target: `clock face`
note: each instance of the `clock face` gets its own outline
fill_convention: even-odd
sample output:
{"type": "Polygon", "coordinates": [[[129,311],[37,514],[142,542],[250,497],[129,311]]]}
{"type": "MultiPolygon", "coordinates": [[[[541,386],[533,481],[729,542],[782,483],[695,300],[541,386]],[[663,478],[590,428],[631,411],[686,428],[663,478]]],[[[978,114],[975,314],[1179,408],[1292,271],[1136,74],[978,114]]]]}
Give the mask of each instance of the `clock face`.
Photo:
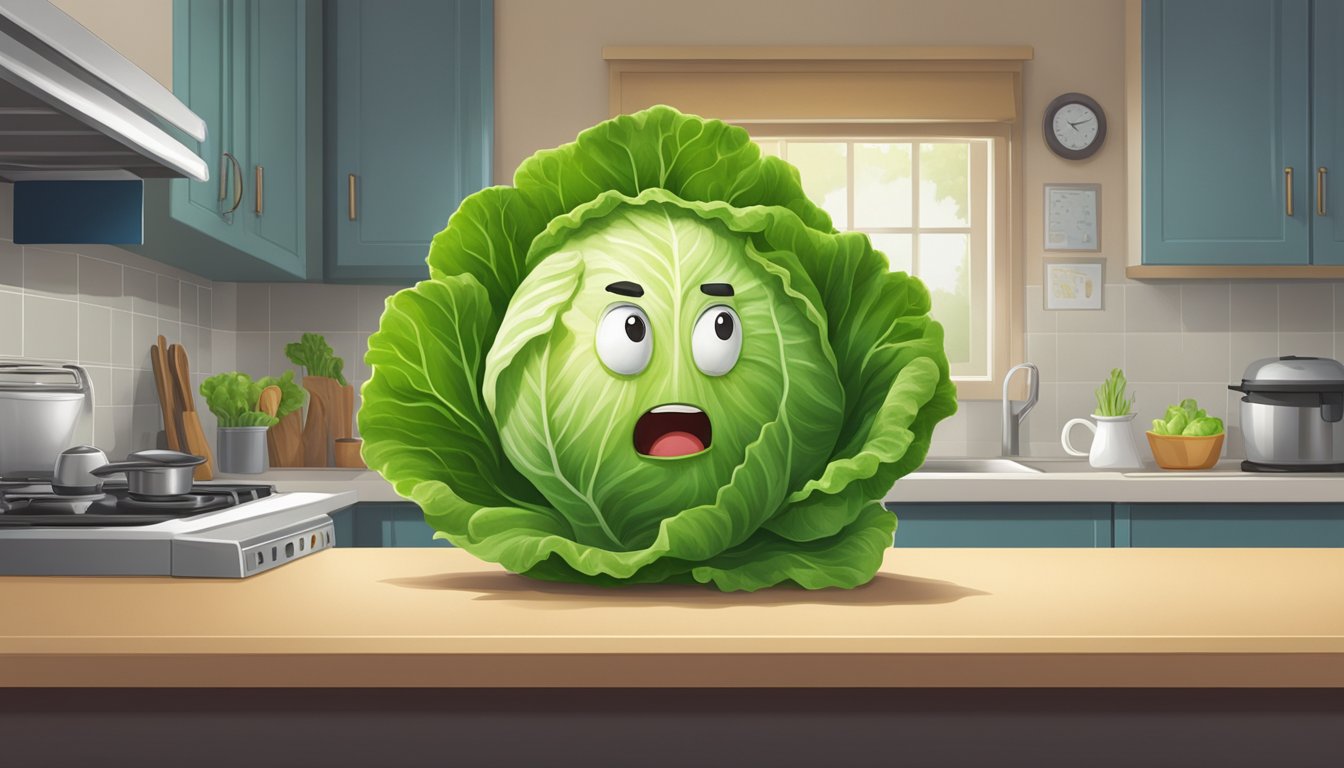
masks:
{"type": "Polygon", "coordinates": [[[1055,114],[1052,123],[1052,129],[1055,137],[1064,148],[1075,151],[1087,148],[1097,139],[1099,124],[1097,116],[1090,107],[1077,103],[1064,104],[1055,114]]]}

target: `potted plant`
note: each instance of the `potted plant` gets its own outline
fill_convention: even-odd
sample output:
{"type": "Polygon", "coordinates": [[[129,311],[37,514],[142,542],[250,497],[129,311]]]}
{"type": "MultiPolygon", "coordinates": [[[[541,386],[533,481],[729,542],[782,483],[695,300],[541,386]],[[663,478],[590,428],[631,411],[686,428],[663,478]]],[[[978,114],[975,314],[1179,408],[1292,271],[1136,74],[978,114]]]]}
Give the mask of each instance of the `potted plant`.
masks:
{"type": "Polygon", "coordinates": [[[267,470],[266,430],[278,421],[276,417],[258,410],[258,402],[263,386],[247,374],[235,371],[214,375],[201,383],[200,392],[205,399],[208,407],[218,420],[218,445],[217,460],[220,471],[226,473],[253,474],[267,470]]]}
{"type": "Polygon", "coordinates": [[[1064,450],[1071,455],[1088,457],[1091,466],[1104,469],[1142,469],[1131,425],[1135,415],[1130,409],[1133,401],[1126,391],[1127,382],[1121,368],[1112,369],[1110,376],[1095,393],[1097,406],[1093,415],[1094,422],[1081,418],[1072,419],[1064,425],[1061,435],[1064,450]],[[1078,425],[1085,426],[1095,434],[1089,453],[1072,448],[1069,437],[1071,429],[1078,425]]]}
{"type": "Polygon", "coordinates": [[[285,354],[290,361],[304,369],[303,387],[310,393],[309,412],[303,435],[305,465],[332,466],[334,459],[333,441],[351,439],[353,431],[353,387],[348,384],[343,374],[343,360],[335,355],[333,350],[321,334],[304,333],[299,341],[286,345],[285,354]],[[323,418],[314,419],[316,413],[323,418]]]}

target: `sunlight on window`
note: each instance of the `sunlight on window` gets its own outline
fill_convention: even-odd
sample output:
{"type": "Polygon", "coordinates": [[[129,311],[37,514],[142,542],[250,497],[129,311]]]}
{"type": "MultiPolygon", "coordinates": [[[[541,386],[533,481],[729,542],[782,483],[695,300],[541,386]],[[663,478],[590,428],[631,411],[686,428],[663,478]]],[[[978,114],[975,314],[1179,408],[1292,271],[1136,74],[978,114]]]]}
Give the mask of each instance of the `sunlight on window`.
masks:
{"type": "Polygon", "coordinates": [[[987,378],[989,371],[988,344],[992,334],[987,306],[990,300],[989,217],[982,213],[992,206],[989,196],[990,151],[987,140],[911,139],[893,141],[771,138],[760,142],[763,153],[782,158],[798,167],[806,195],[830,214],[837,230],[863,232],[888,259],[892,270],[919,276],[931,294],[931,315],[944,326],[946,350],[956,378],[987,378]]]}

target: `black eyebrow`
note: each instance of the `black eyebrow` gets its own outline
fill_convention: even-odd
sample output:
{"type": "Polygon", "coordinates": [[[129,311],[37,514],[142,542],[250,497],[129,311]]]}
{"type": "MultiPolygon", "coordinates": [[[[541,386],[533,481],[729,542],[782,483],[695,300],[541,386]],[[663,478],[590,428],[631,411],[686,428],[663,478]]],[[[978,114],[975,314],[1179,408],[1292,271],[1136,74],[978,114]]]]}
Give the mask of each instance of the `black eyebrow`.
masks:
{"type": "Polygon", "coordinates": [[[628,281],[617,281],[606,286],[606,291],[620,295],[632,297],[643,297],[644,290],[639,284],[628,281]]]}
{"type": "Polygon", "coordinates": [[[714,296],[734,296],[734,289],[730,284],[724,283],[708,283],[700,285],[700,290],[707,295],[714,296]]]}

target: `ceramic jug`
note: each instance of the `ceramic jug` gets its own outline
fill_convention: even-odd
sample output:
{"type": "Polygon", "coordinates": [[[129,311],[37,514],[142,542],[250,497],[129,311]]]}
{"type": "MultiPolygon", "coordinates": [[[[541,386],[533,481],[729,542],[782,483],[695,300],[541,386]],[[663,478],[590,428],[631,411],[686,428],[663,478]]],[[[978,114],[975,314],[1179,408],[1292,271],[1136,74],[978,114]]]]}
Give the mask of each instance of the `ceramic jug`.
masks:
{"type": "Polygon", "coordinates": [[[1143,465],[1139,457],[1131,425],[1136,414],[1131,413],[1123,416],[1092,416],[1095,422],[1082,418],[1073,418],[1063,426],[1061,440],[1065,451],[1070,455],[1089,458],[1090,466],[1100,469],[1141,469],[1143,465]],[[1083,425],[1095,434],[1089,454],[1073,449],[1069,439],[1071,429],[1077,425],[1083,425]]]}

